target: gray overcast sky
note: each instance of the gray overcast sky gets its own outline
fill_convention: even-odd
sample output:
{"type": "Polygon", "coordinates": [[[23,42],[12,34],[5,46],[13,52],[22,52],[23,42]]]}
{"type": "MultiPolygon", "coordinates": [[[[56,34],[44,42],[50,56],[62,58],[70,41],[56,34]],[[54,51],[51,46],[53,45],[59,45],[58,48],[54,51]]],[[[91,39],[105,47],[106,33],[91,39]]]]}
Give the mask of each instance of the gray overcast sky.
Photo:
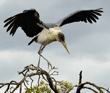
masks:
{"type": "MultiPolygon", "coordinates": [[[[37,62],[39,57],[37,53],[39,49],[40,45],[35,43],[29,46],[27,45],[31,38],[28,38],[23,31],[19,28],[13,37],[8,34],[10,33],[6,33],[6,28],[3,28],[4,22],[5,19],[16,14],[21,12],[26,9],[34,8],[39,12],[40,16],[40,18],[43,22],[48,23],[56,22],[62,18],[75,11],[86,9],[84,10],[102,8],[104,12],[97,22],[92,24],[88,23],[87,24],[83,22],[74,23],[61,27],[61,29],[64,34],[66,38],[66,42],[67,42],[70,53],[71,54],[68,54],[61,44],[57,42],[51,44],[46,47],[43,52],[44,57],[45,57],[51,62],[53,66],[58,67],[59,75],[60,76],[56,76],[57,81],[58,80],[66,80],[73,83],[73,84],[77,84],[79,79],[79,73],[82,69],[83,71],[83,82],[89,81],[95,83],[100,86],[107,88],[109,87],[110,89],[110,83],[109,85],[110,79],[110,26],[110,0],[0,0],[0,54],[0,83],[5,82],[3,83],[8,82],[12,80],[16,80],[19,81],[22,77],[23,76],[18,76],[17,71],[21,71],[24,67],[30,64],[38,65],[37,64],[37,62]]],[[[47,63],[42,58],[41,63],[41,67],[45,69],[47,69],[47,63]]],[[[2,93],[3,89],[2,88],[1,92],[2,93]]]]}

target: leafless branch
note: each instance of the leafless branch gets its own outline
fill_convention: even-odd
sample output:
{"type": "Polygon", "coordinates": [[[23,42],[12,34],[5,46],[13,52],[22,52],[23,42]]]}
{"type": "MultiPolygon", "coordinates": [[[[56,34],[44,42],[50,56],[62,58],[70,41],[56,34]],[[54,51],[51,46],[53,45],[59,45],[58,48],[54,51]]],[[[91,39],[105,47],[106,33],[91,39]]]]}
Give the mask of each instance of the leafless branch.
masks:
{"type": "MultiPolygon", "coordinates": [[[[23,68],[25,69],[20,72],[19,73],[18,71],[19,75],[23,75],[23,79],[22,77],[21,81],[18,82],[13,80],[11,82],[7,83],[0,83],[0,88],[5,87],[3,86],[7,86],[7,87],[4,93],[7,93],[10,89],[10,93],[14,93],[19,87],[19,93],[22,93],[22,87],[23,83],[24,85],[28,90],[28,87],[27,86],[29,81],[25,80],[28,78],[30,78],[31,82],[31,86],[32,88],[32,84],[34,80],[33,81],[32,76],[39,76],[38,79],[38,88],[39,86],[40,77],[41,77],[46,81],[48,82],[50,87],[55,93],[59,93],[58,89],[57,88],[57,83],[62,81],[56,81],[53,76],[52,78],[51,75],[52,75],[57,72],[55,71],[52,72],[54,73],[50,74],[50,71],[51,71],[57,68],[53,67],[49,72],[48,72],[44,70],[41,68],[39,68],[35,66],[33,64],[29,65],[23,68]],[[14,86],[16,87],[11,87],[14,86]]],[[[63,93],[68,93],[72,90],[73,90],[74,87],[77,87],[76,92],[77,93],[81,93],[81,90],[84,89],[88,89],[96,93],[104,93],[103,90],[104,90],[108,93],[110,93],[109,89],[108,89],[101,87],[100,87],[95,84],[90,82],[86,82],[82,83],[82,70],[79,75],[79,83],[77,85],[73,85],[70,89],[65,89],[64,88],[63,93]],[[96,88],[96,89],[91,88],[91,87],[86,86],[89,85],[96,88]]]]}
{"type": "Polygon", "coordinates": [[[3,86],[7,85],[7,88],[5,92],[4,93],[8,92],[10,88],[10,85],[15,85],[15,89],[14,87],[13,90],[9,93],[14,93],[16,89],[17,90],[19,87],[20,89],[20,93],[22,92],[22,85],[23,83],[25,87],[28,88],[25,83],[25,82],[29,82],[25,79],[28,77],[32,80],[31,85],[32,86],[33,79],[30,77],[34,76],[39,75],[38,81],[39,83],[40,78],[40,74],[41,76],[45,75],[46,77],[46,81],[48,81],[49,85],[51,88],[55,93],[59,93],[59,92],[56,87],[56,85],[54,85],[52,79],[49,74],[49,73],[44,70],[40,68],[35,67],[32,63],[31,65],[25,67],[23,71],[19,72],[18,71],[19,75],[22,74],[23,76],[22,80],[18,82],[14,81],[12,81],[9,83],[0,83],[0,88],[5,87],[3,86]],[[29,69],[31,71],[37,71],[33,73],[29,73],[29,69]]]}
{"type": "Polygon", "coordinates": [[[104,93],[103,90],[106,90],[108,93],[110,93],[110,91],[104,88],[97,86],[96,84],[89,82],[82,83],[82,71],[80,72],[80,74],[79,74],[79,84],[74,87],[77,87],[76,93],[80,93],[81,89],[87,88],[86,89],[92,90],[93,92],[98,93],[100,92],[100,93],[104,93]],[[85,87],[85,85],[87,85],[87,84],[91,85],[92,87],[95,87],[98,91],[96,91],[95,89],[88,87],[87,86],[85,87]],[[98,92],[98,91],[100,91],[98,92]],[[102,89],[103,89],[103,90],[102,89]]]}

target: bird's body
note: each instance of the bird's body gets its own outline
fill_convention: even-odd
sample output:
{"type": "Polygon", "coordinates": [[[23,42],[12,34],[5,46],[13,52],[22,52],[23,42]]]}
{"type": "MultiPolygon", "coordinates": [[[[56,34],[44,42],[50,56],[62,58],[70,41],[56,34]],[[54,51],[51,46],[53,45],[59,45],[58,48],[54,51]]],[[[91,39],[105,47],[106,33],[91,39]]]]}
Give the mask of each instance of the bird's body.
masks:
{"type": "Polygon", "coordinates": [[[64,46],[68,53],[70,53],[69,51],[66,43],[64,34],[62,33],[60,27],[61,27],[67,24],[75,22],[81,22],[79,21],[87,23],[88,21],[89,23],[96,22],[99,18],[97,17],[102,15],[100,13],[104,11],[100,10],[103,8],[98,8],[100,9],[88,10],[82,10],[74,12],[60,20],[56,23],[45,23],[40,20],[40,16],[38,12],[35,9],[25,10],[23,12],[9,18],[5,20],[6,24],[5,23],[4,27],[9,26],[7,29],[7,32],[10,31],[10,35],[14,35],[18,27],[21,27],[22,29],[28,37],[35,37],[29,42],[28,46],[29,45],[34,41],[41,44],[41,46],[39,50],[38,54],[43,57],[48,63],[49,64],[50,64],[47,59],[45,59],[41,54],[45,46],[53,42],[54,41],[59,41],[64,46]]]}
{"type": "Polygon", "coordinates": [[[36,42],[42,44],[43,45],[47,45],[55,41],[59,41],[58,38],[58,34],[61,33],[61,29],[58,27],[53,27],[55,28],[50,28],[48,29],[44,28],[38,36],[38,40],[37,38],[36,42]]]}

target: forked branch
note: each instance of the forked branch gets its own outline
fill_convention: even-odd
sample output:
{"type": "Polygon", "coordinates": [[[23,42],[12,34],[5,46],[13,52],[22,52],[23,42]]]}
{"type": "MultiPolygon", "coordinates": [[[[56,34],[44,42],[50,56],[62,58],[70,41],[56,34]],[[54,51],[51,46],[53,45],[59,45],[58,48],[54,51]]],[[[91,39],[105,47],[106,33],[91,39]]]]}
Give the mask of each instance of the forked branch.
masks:
{"type": "MultiPolygon", "coordinates": [[[[3,86],[7,86],[7,87],[4,93],[7,93],[10,89],[10,93],[14,93],[19,87],[19,93],[22,93],[22,87],[23,83],[24,85],[28,90],[27,84],[28,86],[28,82],[27,78],[30,78],[31,82],[31,86],[32,88],[32,84],[34,80],[31,78],[34,76],[39,76],[38,80],[38,84],[37,84],[39,88],[39,84],[40,78],[41,77],[47,82],[48,82],[49,85],[52,90],[56,93],[60,93],[60,91],[58,91],[57,86],[58,81],[57,81],[52,77],[50,76],[53,75],[58,75],[54,73],[58,73],[57,71],[53,71],[53,73],[51,73],[49,72],[53,70],[57,68],[54,67],[48,72],[44,70],[41,68],[39,68],[35,66],[32,64],[30,65],[25,67],[23,71],[19,72],[18,73],[23,75],[23,79],[22,77],[21,81],[17,82],[13,80],[11,82],[7,83],[0,83],[0,88],[5,87],[3,86]],[[13,86],[15,87],[10,87],[13,86]]],[[[76,85],[74,85],[70,88],[63,91],[62,93],[68,93],[72,90],[73,90],[74,87],[77,87],[76,92],[77,93],[81,93],[82,88],[83,89],[87,89],[93,91],[95,93],[104,93],[104,89],[107,93],[110,93],[109,89],[108,89],[101,87],[100,87],[95,84],[90,82],[86,82],[82,83],[82,70],[79,75],[79,83],[76,85]],[[86,85],[89,85],[93,87],[89,87],[86,85]],[[94,89],[95,88],[97,89],[94,89]]]]}
{"type": "Polygon", "coordinates": [[[80,74],[79,74],[79,84],[78,85],[76,85],[74,87],[77,87],[76,93],[81,93],[81,91],[82,89],[88,89],[96,93],[104,93],[104,91],[103,90],[105,90],[107,92],[110,93],[110,91],[109,90],[102,87],[97,86],[96,84],[89,82],[82,83],[82,71],[80,72],[80,74]],[[92,87],[95,87],[97,90],[95,90],[94,88],[88,87],[84,85],[88,85],[88,84],[91,85],[92,87]],[[98,91],[97,90],[98,90],[98,91]],[[99,92],[98,92],[99,91],[99,92]]]}
{"type": "Polygon", "coordinates": [[[26,80],[28,77],[32,80],[31,85],[32,86],[33,79],[30,77],[38,75],[43,77],[43,79],[45,74],[46,78],[43,80],[46,80],[49,84],[50,88],[56,93],[59,93],[56,87],[57,86],[53,84],[53,80],[52,79],[50,74],[49,76],[49,73],[44,70],[40,68],[38,68],[32,64],[30,65],[25,67],[23,71],[17,73],[24,75],[23,76],[23,77],[21,81],[20,82],[12,81],[9,83],[0,83],[0,88],[1,88],[7,85],[7,88],[5,92],[4,93],[8,92],[11,87],[10,85],[14,85],[15,87],[12,89],[11,89],[10,93],[14,93],[16,89],[17,91],[18,87],[20,89],[20,93],[22,93],[22,85],[23,83],[25,87],[28,88],[26,83],[29,81],[26,80]],[[29,73],[29,71],[37,71],[33,73],[29,73]]]}

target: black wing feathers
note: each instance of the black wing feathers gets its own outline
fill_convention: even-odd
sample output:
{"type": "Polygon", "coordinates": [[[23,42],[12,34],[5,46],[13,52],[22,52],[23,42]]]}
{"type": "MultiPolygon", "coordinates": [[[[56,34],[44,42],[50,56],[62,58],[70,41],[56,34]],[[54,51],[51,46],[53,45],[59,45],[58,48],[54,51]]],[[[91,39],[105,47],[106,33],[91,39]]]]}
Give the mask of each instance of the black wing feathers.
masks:
{"type": "Polygon", "coordinates": [[[82,21],[87,23],[87,21],[91,23],[94,21],[95,23],[97,19],[98,21],[99,18],[97,17],[102,15],[100,13],[104,11],[100,10],[103,8],[98,8],[100,9],[90,10],[84,10],[78,11],[74,13],[72,13],[64,18],[58,21],[57,24],[60,26],[62,26],[69,23],[75,22],[82,21]]]}
{"type": "Polygon", "coordinates": [[[12,37],[14,35],[18,27],[21,27],[26,34],[27,36],[32,37],[36,35],[40,32],[42,31],[43,27],[38,26],[37,23],[41,24],[42,26],[40,19],[39,20],[39,15],[37,11],[33,9],[29,10],[26,10],[22,12],[24,13],[20,13],[5,20],[6,21],[3,21],[7,23],[3,26],[5,27],[8,26],[7,31],[7,32],[10,31],[10,36],[12,33],[12,37]]]}
{"type": "MultiPolygon", "coordinates": [[[[27,36],[31,37],[35,36],[40,32],[42,31],[44,27],[48,28],[46,24],[45,24],[41,21],[40,21],[39,17],[39,13],[34,9],[30,9],[32,10],[24,10],[23,13],[20,13],[7,19],[3,22],[7,23],[3,26],[5,27],[8,26],[7,31],[7,32],[10,31],[10,35],[12,35],[12,37],[15,33],[18,27],[21,27],[24,32],[25,32],[27,36]]],[[[60,27],[64,25],[69,23],[82,21],[87,23],[88,22],[93,23],[91,22],[95,22],[99,19],[98,16],[101,16],[101,12],[104,12],[101,9],[103,8],[98,8],[100,9],[90,10],[84,10],[78,11],[74,13],[72,13],[64,18],[60,20],[55,24],[60,27]]]]}
{"type": "Polygon", "coordinates": [[[35,41],[37,40],[38,36],[34,37],[28,44],[29,45],[35,41]]]}

